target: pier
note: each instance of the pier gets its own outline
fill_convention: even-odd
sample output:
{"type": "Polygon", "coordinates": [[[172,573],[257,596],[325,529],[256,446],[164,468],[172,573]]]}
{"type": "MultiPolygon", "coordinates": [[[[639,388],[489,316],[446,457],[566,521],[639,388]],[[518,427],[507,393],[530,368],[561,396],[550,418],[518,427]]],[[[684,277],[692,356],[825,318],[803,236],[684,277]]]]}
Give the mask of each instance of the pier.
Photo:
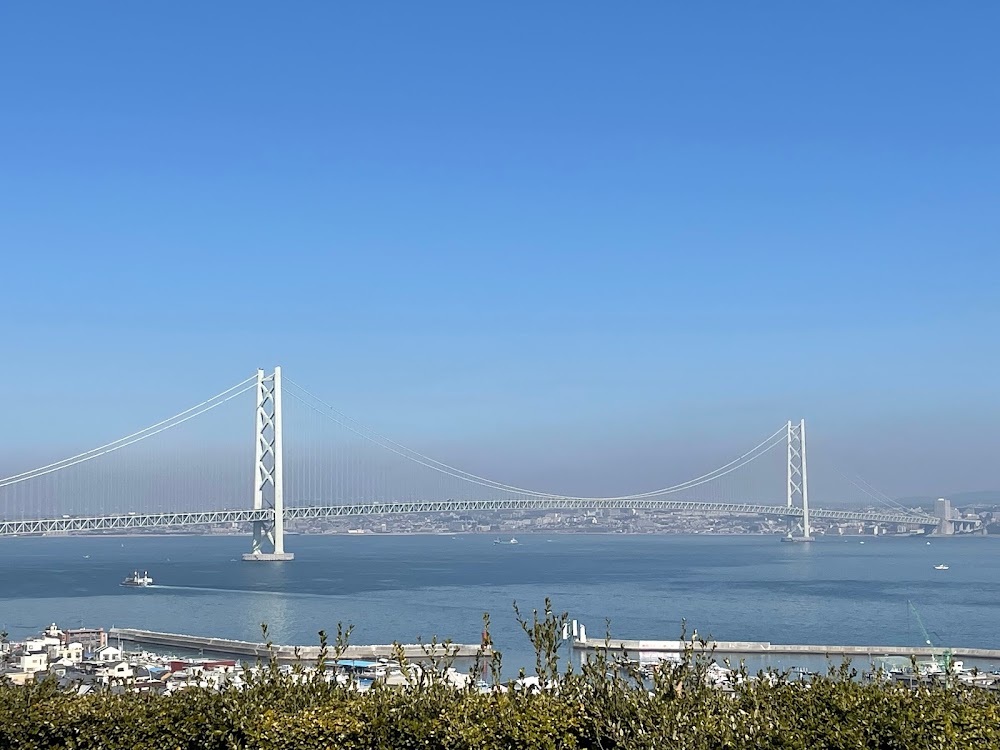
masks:
{"type": "MultiPolygon", "coordinates": [[[[298,661],[315,663],[320,657],[320,646],[267,645],[263,643],[125,628],[111,628],[108,635],[109,641],[120,641],[138,645],[197,652],[226,657],[245,657],[266,660],[273,654],[279,663],[287,664],[298,661]]],[[[491,652],[490,648],[471,644],[447,644],[439,643],[433,646],[429,644],[404,644],[399,647],[407,659],[417,661],[431,657],[453,656],[457,658],[473,658],[479,653],[489,656],[491,652]]],[[[349,645],[341,655],[341,659],[368,659],[391,658],[395,656],[397,647],[392,644],[380,645],[349,645]]],[[[333,647],[327,646],[327,660],[333,660],[333,647]]]]}

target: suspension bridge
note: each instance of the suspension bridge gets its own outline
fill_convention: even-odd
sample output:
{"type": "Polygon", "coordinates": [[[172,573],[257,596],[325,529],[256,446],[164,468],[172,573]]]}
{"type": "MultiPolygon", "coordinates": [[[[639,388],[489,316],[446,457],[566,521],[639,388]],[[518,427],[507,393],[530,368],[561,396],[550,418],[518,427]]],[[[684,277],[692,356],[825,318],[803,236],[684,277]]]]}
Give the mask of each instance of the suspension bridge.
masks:
{"type": "Polygon", "coordinates": [[[402,514],[494,512],[511,510],[580,511],[619,509],[759,516],[783,520],[797,540],[812,539],[812,519],[849,523],[893,524],[931,531],[951,520],[902,507],[861,480],[847,480],[881,507],[858,510],[810,508],[805,421],[788,422],[737,459],[686,481],[634,494],[586,497],[540,491],[508,484],[465,471],[405,446],[356,421],[293,381],[283,383],[280,366],[268,374],[263,370],[212,398],[144,429],[98,447],[0,479],[0,537],[76,533],[96,533],[205,525],[250,526],[253,532],[250,550],[243,559],[254,561],[292,560],[294,554],[285,550],[285,522],[341,517],[370,517],[402,514]],[[205,421],[253,393],[254,453],[237,448],[230,453],[220,450],[219,422],[199,436],[184,434],[196,420],[205,421]],[[286,394],[301,418],[294,432],[285,432],[286,394]],[[180,435],[170,446],[155,446],[173,435],[180,435]]]}

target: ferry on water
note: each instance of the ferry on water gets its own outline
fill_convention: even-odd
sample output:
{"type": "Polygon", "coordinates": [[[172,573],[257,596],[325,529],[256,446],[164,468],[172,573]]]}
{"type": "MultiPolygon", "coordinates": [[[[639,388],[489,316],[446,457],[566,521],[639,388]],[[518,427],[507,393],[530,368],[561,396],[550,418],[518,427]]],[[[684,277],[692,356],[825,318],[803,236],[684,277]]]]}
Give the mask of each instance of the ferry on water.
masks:
{"type": "Polygon", "coordinates": [[[152,585],[153,579],[148,576],[148,572],[144,571],[141,577],[136,570],[132,575],[126,578],[121,582],[120,586],[139,587],[144,587],[152,585]]]}
{"type": "Polygon", "coordinates": [[[515,538],[511,537],[509,541],[503,541],[498,537],[492,542],[496,545],[515,545],[520,543],[515,538]]]}

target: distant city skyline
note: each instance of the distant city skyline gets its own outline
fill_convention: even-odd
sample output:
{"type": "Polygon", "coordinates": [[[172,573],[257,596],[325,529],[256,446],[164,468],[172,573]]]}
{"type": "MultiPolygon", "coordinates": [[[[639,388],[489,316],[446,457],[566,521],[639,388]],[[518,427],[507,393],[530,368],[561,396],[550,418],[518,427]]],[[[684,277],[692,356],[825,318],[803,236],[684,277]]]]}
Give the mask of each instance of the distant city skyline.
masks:
{"type": "Polygon", "coordinates": [[[6,72],[0,130],[0,241],[4,250],[0,332],[6,383],[7,460],[86,449],[167,416],[262,368],[277,365],[331,403],[397,440],[463,468],[507,481],[599,493],[644,486],[729,460],[791,418],[809,422],[811,447],[895,498],[1000,489],[998,372],[1000,103],[991,96],[1000,53],[993,39],[1000,8],[911,5],[666,7],[659,4],[473,7],[459,3],[341,7],[309,2],[287,10],[253,2],[161,7],[21,6],[0,10],[0,58],[6,72]]]}

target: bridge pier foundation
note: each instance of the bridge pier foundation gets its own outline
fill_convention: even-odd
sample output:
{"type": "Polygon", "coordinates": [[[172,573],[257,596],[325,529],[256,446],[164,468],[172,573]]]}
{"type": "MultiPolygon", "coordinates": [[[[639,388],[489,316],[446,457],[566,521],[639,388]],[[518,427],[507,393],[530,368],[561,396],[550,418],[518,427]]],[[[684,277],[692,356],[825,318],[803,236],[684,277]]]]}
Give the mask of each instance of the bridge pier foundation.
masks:
{"type": "Polygon", "coordinates": [[[242,556],[242,561],[259,562],[290,561],[294,559],[294,553],[262,553],[244,553],[242,556]]]}

